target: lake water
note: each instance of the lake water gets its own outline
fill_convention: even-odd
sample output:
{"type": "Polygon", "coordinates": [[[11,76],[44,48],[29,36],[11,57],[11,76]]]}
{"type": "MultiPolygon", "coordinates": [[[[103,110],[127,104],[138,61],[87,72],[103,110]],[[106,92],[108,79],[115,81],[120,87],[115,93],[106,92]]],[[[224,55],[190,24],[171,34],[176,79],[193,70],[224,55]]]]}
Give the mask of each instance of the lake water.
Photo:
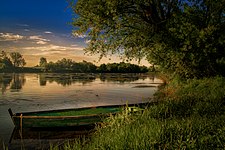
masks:
{"type": "Polygon", "coordinates": [[[108,105],[145,102],[150,100],[156,90],[158,85],[162,82],[153,75],[133,74],[0,74],[0,138],[6,146],[10,140],[14,127],[14,126],[7,110],[11,108],[13,112],[22,112],[31,111],[48,110],[70,108],[75,108],[93,106],[108,105]]]}

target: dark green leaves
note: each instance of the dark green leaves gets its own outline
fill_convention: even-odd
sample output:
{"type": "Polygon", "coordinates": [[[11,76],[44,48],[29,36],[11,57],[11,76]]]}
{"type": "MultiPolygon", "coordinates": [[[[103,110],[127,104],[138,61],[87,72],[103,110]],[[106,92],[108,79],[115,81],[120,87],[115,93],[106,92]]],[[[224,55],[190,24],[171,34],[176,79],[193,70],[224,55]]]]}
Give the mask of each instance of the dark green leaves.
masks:
{"type": "Polygon", "coordinates": [[[225,1],[195,0],[181,1],[183,0],[173,0],[169,1],[163,0],[138,0],[140,1],[128,0],[121,1],[117,0],[78,0],[77,4],[72,7],[79,16],[74,20],[73,25],[78,28],[74,32],[75,35],[85,35],[88,41],[88,47],[85,49],[87,53],[93,54],[100,53],[100,58],[110,54],[117,53],[129,59],[136,59],[147,58],[151,64],[159,65],[162,69],[186,78],[200,78],[206,76],[213,76],[218,74],[225,75],[221,70],[221,61],[225,56],[224,46],[225,38],[224,34],[225,32],[225,14],[224,10],[225,1]]]}

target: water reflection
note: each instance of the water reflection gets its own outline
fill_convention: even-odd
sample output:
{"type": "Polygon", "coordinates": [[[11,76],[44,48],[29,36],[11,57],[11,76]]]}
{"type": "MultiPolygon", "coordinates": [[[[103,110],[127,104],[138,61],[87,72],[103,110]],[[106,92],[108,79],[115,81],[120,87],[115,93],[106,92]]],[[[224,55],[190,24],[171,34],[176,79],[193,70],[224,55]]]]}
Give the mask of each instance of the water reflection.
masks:
{"type": "Polygon", "coordinates": [[[4,94],[5,93],[7,88],[9,87],[12,80],[12,76],[10,75],[8,75],[0,74],[0,83],[1,93],[4,94]]]}
{"type": "Polygon", "coordinates": [[[52,128],[44,129],[36,128],[38,129],[33,128],[20,130],[21,129],[14,128],[8,145],[9,149],[39,149],[38,146],[41,149],[49,149],[50,143],[55,145],[57,145],[53,143],[62,143],[66,140],[85,138],[89,137],[95,130],[95,126],[79,126],[81,127],[71,128],[52,128]]]}
{"type": "Polygon", "coordinates": [[[64,139],[73,139],[77,137],[83,136],[87,136],[94,131],[95,131],[95,125],[86,125],[86,126],[68,127],[62,128],[64,127],[56,128],[23,128],[22,130],[20,129],[14,128],[9,143],[13,142],[14,140],[25,139],[64,139]]]}
{"type": "MultiPolygon", "coordinates": [[[[96,78],[101,78],[99,79],[103,82],[120,82],[118,83],[132,82],[141,79],[145,80],[148,76],[143,74],[139,75],[141,74],[84,74],[80,73],[74,74],[56,74],[52,73],[54,74],[39,74],[39,82],[40,86],[46,86],[47,82],[51,83],[55,82],[60,85],[65,86],[69,86],[75,83],[81,83],[84,85],[91,82],[95,81],[96,78]]],[[[153,82],[154,80],[154,76],[150,77],[151,78],[153,82]]]]}
{"type": "Polygon", "coordinates": [[[94,81],[96,79],[96,75],[92,74],[39,74],[39,82],[40,86],[46,86],[47,82],[51,83],[54,82],[55,82],[60,85],[65,86],[69,86],[75,83],[82,83],[83,85],[94,81]]]}
{"type": "MultiPolygon", "coordinates": [[[[109,105],[124,104],[128,103],[131,104],[149,101],[150,99],[157,89],[157,85],[162,82],[153,75],[152,76],[141,74],[70,74],[50,73],[48,74],[0,74],[0,89],[2,93],[0,96],[0,144],[1,142],[1,137],[7,145],[14,127],[11,119],[8,113],[7,109],[11,107],[14,112],[37,111],[46,110],[63,109],[109,105]]],[[[59,134],[54,131],[49,133],[40,131],[22,132],[23,136],[22,140],[18,135],[18,131],[14,137],[10,146],[13,150],[17,146],[21,146],[20,140],[29,145],[33,146],[35,139],[30,139],[34,133],[35,138],[37,134],[41,135],[39,140],[41,140],[42,136],[53,134],[54,138],[59,136],[54,136],[54,134],[59,134]]],[[[48,137],[42,141],[46,143],[48,137]]],[[[69,134],[66,130],[65,136],[69,134]]],[[[52,140],[58,141],[56,138],[52,140]]]]}
{"type": "MultiPolygon", "coordinates": [[[[122,83],[131,82],[141,79],[145,80],[148,76],[149,78],[149,76],[142,74],[100,74],[100,76],[99,77],[101,81],[106,82],[117,82],[122,83]]],[[[154,80],[154,75],[153,78],[152,80],[154,80]]]]}
{"type": "MultiPolygon", "coordinates": [[[[123,83],[132,82],[140,79],[145,80],[147,77],[154,81],[154,76],[149,76],[142,74],[93,74],[84,74],[80,73],[76,74],[56,74],[52,73],[50,74],[40,74],[38,75],[39,81],[39,85],[41,86],[45,86],[48,84],[46,83],[51,83],[55,82],[60,85],[65,86],[69,86],[76,83],[80,83],[84,85],[88,83],[95,81],[97,77],[98,78],[103,82],[116,82],[123,83]]],[[[24,74],[0,74],[0,83],[1,93],[3,94],[6,92],[7,88],[11,89],[11,92],[16,92],[20,91],[25,84],[26,80],[24,74]]]]}
{"type": "Polygon", "coordinates": [[[26,81],[24,74],[13,74],[12,77],[13,78],[10,86],[11,92],[16,92],[20,90],[24,85],[26,81]]]}
{"type": "Polygon", "coordinates": [[[0,83],[1,93],[4,94],[8,88],[11,89],[11,92],[16,92],[21,90],[24,85],[26,81],[26,80],[23,74],[0,74],[0,83]]]}
{"type": "Polygon", "coordinates": [[[39,82],[40,86],[46,86],[47,80],[45,74],[40,74],[39,77],[39,82]]]}

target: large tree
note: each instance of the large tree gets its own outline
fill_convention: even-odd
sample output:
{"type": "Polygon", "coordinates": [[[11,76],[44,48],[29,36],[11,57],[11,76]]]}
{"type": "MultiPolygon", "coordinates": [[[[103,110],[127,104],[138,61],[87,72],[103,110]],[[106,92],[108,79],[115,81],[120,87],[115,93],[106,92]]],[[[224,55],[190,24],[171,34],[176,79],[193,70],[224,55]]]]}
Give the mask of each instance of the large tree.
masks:
{"type": "Polygon", "coordinates": [[[47,64],[47,59],[45,57],[41,57],[39,63],[40,68],[41,67],[45,67],[47,64]]]}
{"type": "Polygon", "coordinates": [[[74,35],[78,36],[83,35],[87,36],[88,46],[85,50],[92,54],[100,53],[100,57],[110,54],[118,53],[129,59],[131,58],[140,59],[146,57],[150,63],[158,65],[165,70],[187,78],[210,76],[220,74],[225,76],[225,70],[220,68],[225,66],[225,29],[225,0],[139,0],[78,0],[76,4],[75,1],[71,0],[71,5],[77,16],[74,20],[73,25],[75,26],[74,35]]]}
{"type": "Polygon", "coordinates": [[[4,51],[3,50],[0,54],[0,69],[12,68],[11,67],[13,66],[12,63],[7,55],[8,54],[4,51]]]}
{"type": "Polygon", "coordinates": [[[21,66],[22,67],[26,65],[25,59],[23,58],[23,54],[22,56],[19,52],[11,52],[10,55],[12,62],[14,67],[20,67],[21,66]]]}

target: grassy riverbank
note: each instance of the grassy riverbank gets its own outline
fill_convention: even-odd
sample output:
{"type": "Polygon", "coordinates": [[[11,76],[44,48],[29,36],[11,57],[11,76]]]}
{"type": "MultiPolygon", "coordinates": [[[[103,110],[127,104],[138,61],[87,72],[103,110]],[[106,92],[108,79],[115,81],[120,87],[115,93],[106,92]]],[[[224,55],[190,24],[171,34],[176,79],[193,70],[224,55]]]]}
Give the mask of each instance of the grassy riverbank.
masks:
{"type": "MultiPolygon", "coordinates": [[[[159,99],[160,102],[149,107],[143,113],[137,114],[128,114],[126,111],[121,114],[115,116],[108,119],[102,127],[98,129],[91,139],[79,140],[67,143],[61,148],[64,149],[109,149],[225,149],[225,78],[219,77],[209,78],[199,80],[195,79],[189,80],[174,79],[164,86],[155,94],[155,98],[159,99]]],[[[57,147],[53,147],[50,149],[58,149],[57,147]]]]}

